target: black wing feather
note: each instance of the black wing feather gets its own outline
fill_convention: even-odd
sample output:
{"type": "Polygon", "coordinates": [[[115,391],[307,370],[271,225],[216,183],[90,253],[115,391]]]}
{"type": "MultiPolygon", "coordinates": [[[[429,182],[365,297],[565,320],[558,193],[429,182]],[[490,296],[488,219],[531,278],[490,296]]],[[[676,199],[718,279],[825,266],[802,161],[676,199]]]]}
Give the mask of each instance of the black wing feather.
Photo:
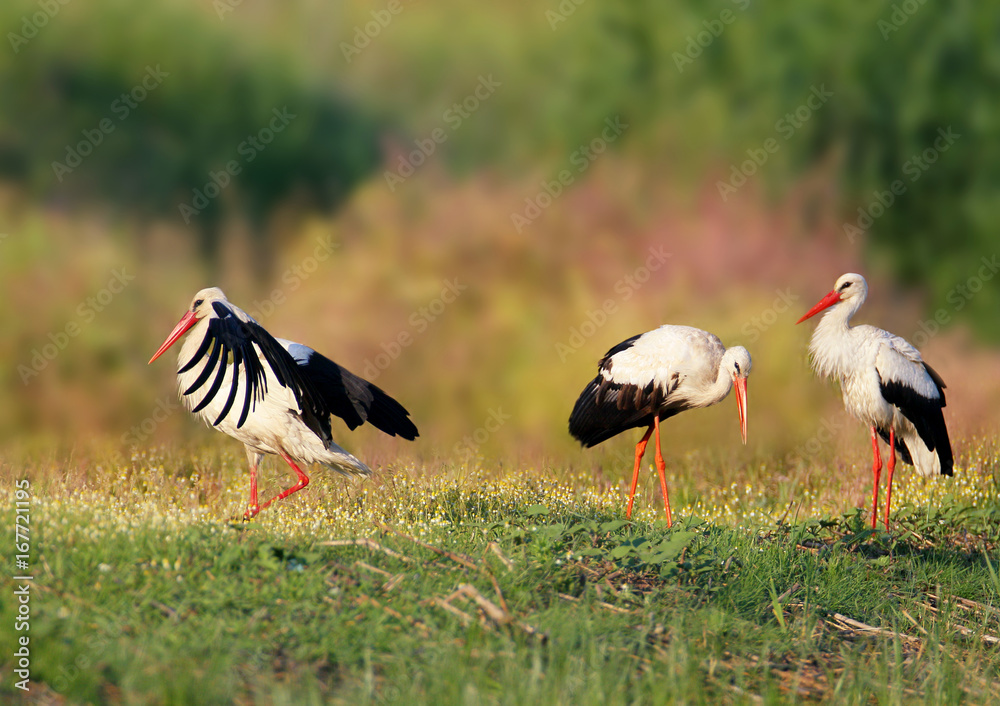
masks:
{"type": "MultiPolygon", "coordinates": [[[[212,339],[214,344],[206,364],[197,378],[188,389],[184,391],[183,395],[188,395],[198,389],[207,381],[220,357],[221,343],[216,337],[212,339]]],[[[189,369],[190,363],[181,371],[182,372],[189,369]]],[[[210,338],[206,336],[206,342],[210,338]]],[[[192,362],[196,361],[193,357],[192,362]]]]}
{"type": "MultiPolygon", "coordinates": [[[[214,302],[213,306],[218,316],[210,321],[209,334],[218,336],[234,350],[239,349],[239,358],[247,374],[246,382],[249,387],[250,409],[254,408],[257,401],[262,399],[267,390],[267,377],[257,353],[258,348],[279,384],[291,391],[301,411],[302,419],[311,430],[327,442],[332,440],[329,418],[330,411],[321,397],[313,392],[308,383],[300,373],[297,363],[281,344],[262,327],[254,321],[242,321],[222,302],[214,302]]],[[[249,413],[246,403],[239,419],[243,422],[249,413]]]]}
{"type": "MultiPolygon", "coordinates": [[[[913,465],[912,457],[904,440],[897,437],[895,440],[895,447],[899,454],[901,460],[905,463],[913,465]]],[[[890,443],[890,438],[888,430],[878,429],[878,432],[880,436],[887,445],[890,443]]]]}
{"type": "Polygon", "coordinates": [[[601,370],[606,369],[610,369],[610,359],[615,355],[632,347],[635,343],[643,334],[637,334],[617,344],[608,351],[599,362],[598,366],[601,370]]]}
{"type": "MultiPolygon", "coordinates": [[[[944,384],[939,375],[924,363],[925,368],[934,381],[940,396],[937,400],[922,396],[905,384],[894,380],[885,380],[879,370],[881,394],[886,401],[899,409],[902,414],[913,424],[920,438],[929,450],[936,452],[940,460],[942,475],[953,475],[953,456],[949,437],[942,410],[946,404],[943,390],[944,384]]],[[[909,450],[897,440],[904,462],[911,463],[909,450]]],[[[888,434],[879,429],[880,434],[888,443],[888,434]]]]}
{"type": "Polygon", "coordinates": [[[636,385],[623,385],[611,382],[600,373],[585,388],[577,400],[569,420],[569,432],[586,447],[592,447],[629,429],[652,425],[655,413],[661,421],[679,413],[680,408],[666,408],[662,406],[669,393],[651,382],[643,387],[636,385]]]}
{"type": "Polygon", "coordinates": [[[230,352],[224,342],[222,345],[222,359],[218,367],[218,371],[212,384],[202,400],[192,410],[193,413],[197,413],[210,403],[221,388],[225,375],[230,352]]]}
{"type": "Polygon", "coordinates": [[[303,419],[310,428],[322,438],[330,440],[328,412],[322,402],[311,395],[306,385],[296,371],[295,361],[275,339],[256,323],[242,321],[223,302],[212,302],[217,316],[209,320],[207,332],[197,354],[181,371],[186,371],[205,354],[210,343],[214,345],[204,370],[184,394],[189,394],[200,388],[215,370],[216,375],[211,387],[192,411],[199,412],[211,402],[222,387],[231,357],[234,374],[229,395],[222,411],[212,425],[218,425],[232,409],[238,392],[241,369],[245,377],[243,403],[237,425],[241,428],[257,401],[262,400],[267,390],[267,377],[257,353],[256,343],[280,385],[290,388],[303,412],[303,419]]]}
{"type": "MultiPolygon", "coordinates": [[[[232,407],[235,400],[239,385],[241,358],[241,352],[239,347],[233,349],[233,372],[229,395],[225,404],[217,417],[213,423],[213,426],[217,426],[226,416],[232,407]]],[[[250,384],[248,379],[247,386],[250,384]]]]}
{"type": "Polygon", "coordinates": [[[237,428],[241,428],[246,421],[252,405],[255,406],[256,400],[253,399],[253,379],[248,376],[247,384],[245,386],[245,392],[243,406],[241,414],[237,424],[237,428]]]}
{"type": "Polygon", "coordinates": [[[409,418],[409,412],[398,402],[378,387],[351,372],[317,352],[302,346],[311,352],[306,359],[297,361],[299,371],[306,380],[322,397],[330,412],[343,420],[351,430],[367,422],[388,435],[413,440],[419,435],[417,428],[409,418]]]}
{"type": "Polygon", "coordinates": [[[177,374],[181,374],[191,369],[205,354],[208,349],[209,344],[212,342],[212,336],[206,335],[202,341],[198,349],[189,361],[181,368],[177,372],[177,374]]]}
{"type": "MultiPolygon", "coordinates": [[[[200,411],[215,397],[222,385],[230,356],[235,370],[234,382],[223,410],[213,424],[217,425],[231,410],[235,402],[241,366],[245,374],[243,404],[237,426],[241,428],[250,412],[267,391],[267,377],[257,353],[257,348],[279,384],[292,392],[302,413],[302,418],[309,428],[326,441],[331,441],[330,414],[337,414],[353,429],[367,421],[386,433],[412,440],[418,433],[405,408],[377,387],[314,352],[308,365],[302,365],[272,336],[256,322],[240,320],[223,302],[212,302],[217,316],[210,319],[205,342],[200,346],[198,360],[208,350],[209,338],[216,342],[208,365],[185,395],[204,385],[221,353],[221,364],[212,386],[193,411],[200,411]]],[[[190,370],[194,360],[184,368],[190,370]]]]}

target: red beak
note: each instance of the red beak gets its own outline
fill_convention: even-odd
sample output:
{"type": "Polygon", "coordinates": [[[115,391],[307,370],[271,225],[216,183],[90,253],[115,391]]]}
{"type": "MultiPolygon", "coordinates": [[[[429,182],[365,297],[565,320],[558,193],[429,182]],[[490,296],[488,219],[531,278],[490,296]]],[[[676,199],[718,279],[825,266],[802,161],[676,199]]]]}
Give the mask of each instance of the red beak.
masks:
{"type": "Polygon", "coordinates": [[[744,445],[747,443],[747,378],[736,377],[734,381],[735,392],[737,400],[741,434],[744,445]]]}
{"type": "Polygon", "coordinates": [[[796,324],[803,322],[827,308],[841,301],[840,294],[834,290],[825,295],[821,300],[796,322],[796,324]]]}
{"type": "Polygon", "coordinates": [[[187,311],[165,341],[148,362],[150,364],[163,354],[169,348],[190,328],[197,322],[197,318],[194,312],[187,311]]]}

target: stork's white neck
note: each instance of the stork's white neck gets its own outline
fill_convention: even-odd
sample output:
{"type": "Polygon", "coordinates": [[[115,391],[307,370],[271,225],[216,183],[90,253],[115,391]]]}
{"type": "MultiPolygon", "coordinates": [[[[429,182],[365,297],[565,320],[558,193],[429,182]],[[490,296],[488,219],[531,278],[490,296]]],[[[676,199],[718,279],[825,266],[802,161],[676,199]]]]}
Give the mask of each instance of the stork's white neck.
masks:
{"type": "Polygon", "coordinates": [[[733,379],[728,366],[720,359],[716,380],[706,388],[697,389],[695,388],[689,396],[689,403],[696,407],[705,407],[713,405],[724,399],[729,393],[733,384],[733,379]]]}
{"type": "Polygon", "coordinates": [[[856,346],[852,344],[853,336],[850,321],[864,302],[864,298],[859,296],[836,304],[826,312],[816,327],[811,340],[809,349],[814,369],[822,376],[842,379],[853,371],[856,365],[856,346]]]}
{"type": "Polygon", "coordinates": [[[729,393],[733,384],[733,379],[731,374],[726,366],[720,364],[716,380],[706,393],[710,400],[706,402],[706,406],[714,404],[724,399],[729,393]]]}

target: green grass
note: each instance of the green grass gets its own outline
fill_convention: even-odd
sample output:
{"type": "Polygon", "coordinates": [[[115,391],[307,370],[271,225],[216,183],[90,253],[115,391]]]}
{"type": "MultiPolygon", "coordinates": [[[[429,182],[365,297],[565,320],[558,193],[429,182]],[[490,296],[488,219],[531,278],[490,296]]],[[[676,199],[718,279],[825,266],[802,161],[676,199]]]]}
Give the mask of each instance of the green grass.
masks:
{"type": "MultiPolygon", "coordinates": [[[[790,703],[820,699],[840,703],[984,703],[1000,697],[1000,653],[989,637],[1000,635],[1000,590],[995,549],[1000,537],[1000,513],[993,486],[988,503],[915,506],[904,476],[892,533],[870,532],[865,511],[832,512],[796,522],[709,522],[686,514],[670,530],[655,516],[656,496],[647,493],[637,501],[637,521],[625,522],[618,487],[599,492],[584,478],[533,472],[493,477],[454,469],[432,475],[404,469],[392,480],[360,486],[321,477],[299,495],[247,524],[226,521],[241,503],[244,481],[235,457],[203,477],[190,469],[203,463],[194,455],[174,466],[151,462],[55,475],[35,472],[32,524],[32,698],[61,695],[71,703],[364,703],[447,704],[790,703]]],[[[10,680],[15,637],[7,628],[0,633],[3,698],[20,695],[10,680]]],[[[5,527],[12,527],[13,491],[0,491],[5,527]]],[[[13,625],[15,605],[3,598],[0,625],[13,625]]],[[[0,595],[12,595],[7,577],[0,595]]],[[[979,464],[996,466],[994,454],[979,464]]]]}

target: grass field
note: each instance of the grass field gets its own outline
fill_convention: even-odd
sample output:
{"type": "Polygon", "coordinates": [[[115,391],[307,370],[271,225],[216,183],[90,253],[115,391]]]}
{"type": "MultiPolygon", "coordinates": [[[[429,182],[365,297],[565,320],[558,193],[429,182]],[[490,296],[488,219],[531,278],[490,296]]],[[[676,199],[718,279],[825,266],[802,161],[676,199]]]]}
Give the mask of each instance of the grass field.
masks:
{"type": "MultiPolygon", "coordinates": [[[[451,704],[788,703],[817,700],[845,703],[986,703],[1000,698],[1000,584],[996,548],[1000,539],[999,449],[994,442],[959,443],[956,478],[925,481],[903,471],[897,477],[892,533],[868,531],[866,510],[852,509],[842,486],[869,481],[866,468],[847,469],[839,475],[756,463],[729,469],[693,455],[670,465],[676,524],[667,530],[651,473],[644,478],[633,523],[622,517],[626,469],[607,468],[608,482],[557,468],[502,472],[487,467],[401,468],[360,485],[317,474],[310,487],[247,524],[228,519],[241,511],[247,489],[242,455],[178,451],[30,466],[25,473],[31,480],[31,692],[26,701],[57,703],[360,703],[451,704]],[[795,488],[796,503],[779,488],[795,488]]],[[[24,695],[12,686],[15,610],[9,577],[4,577],[0,645],[4,700],[24,695]]],[[[13,528],[14,490],[7,483],[0,495],[4,527],[13,528]]],[[[262,481],[264,494],[286,480],[272,463],[262,481]]]]}

